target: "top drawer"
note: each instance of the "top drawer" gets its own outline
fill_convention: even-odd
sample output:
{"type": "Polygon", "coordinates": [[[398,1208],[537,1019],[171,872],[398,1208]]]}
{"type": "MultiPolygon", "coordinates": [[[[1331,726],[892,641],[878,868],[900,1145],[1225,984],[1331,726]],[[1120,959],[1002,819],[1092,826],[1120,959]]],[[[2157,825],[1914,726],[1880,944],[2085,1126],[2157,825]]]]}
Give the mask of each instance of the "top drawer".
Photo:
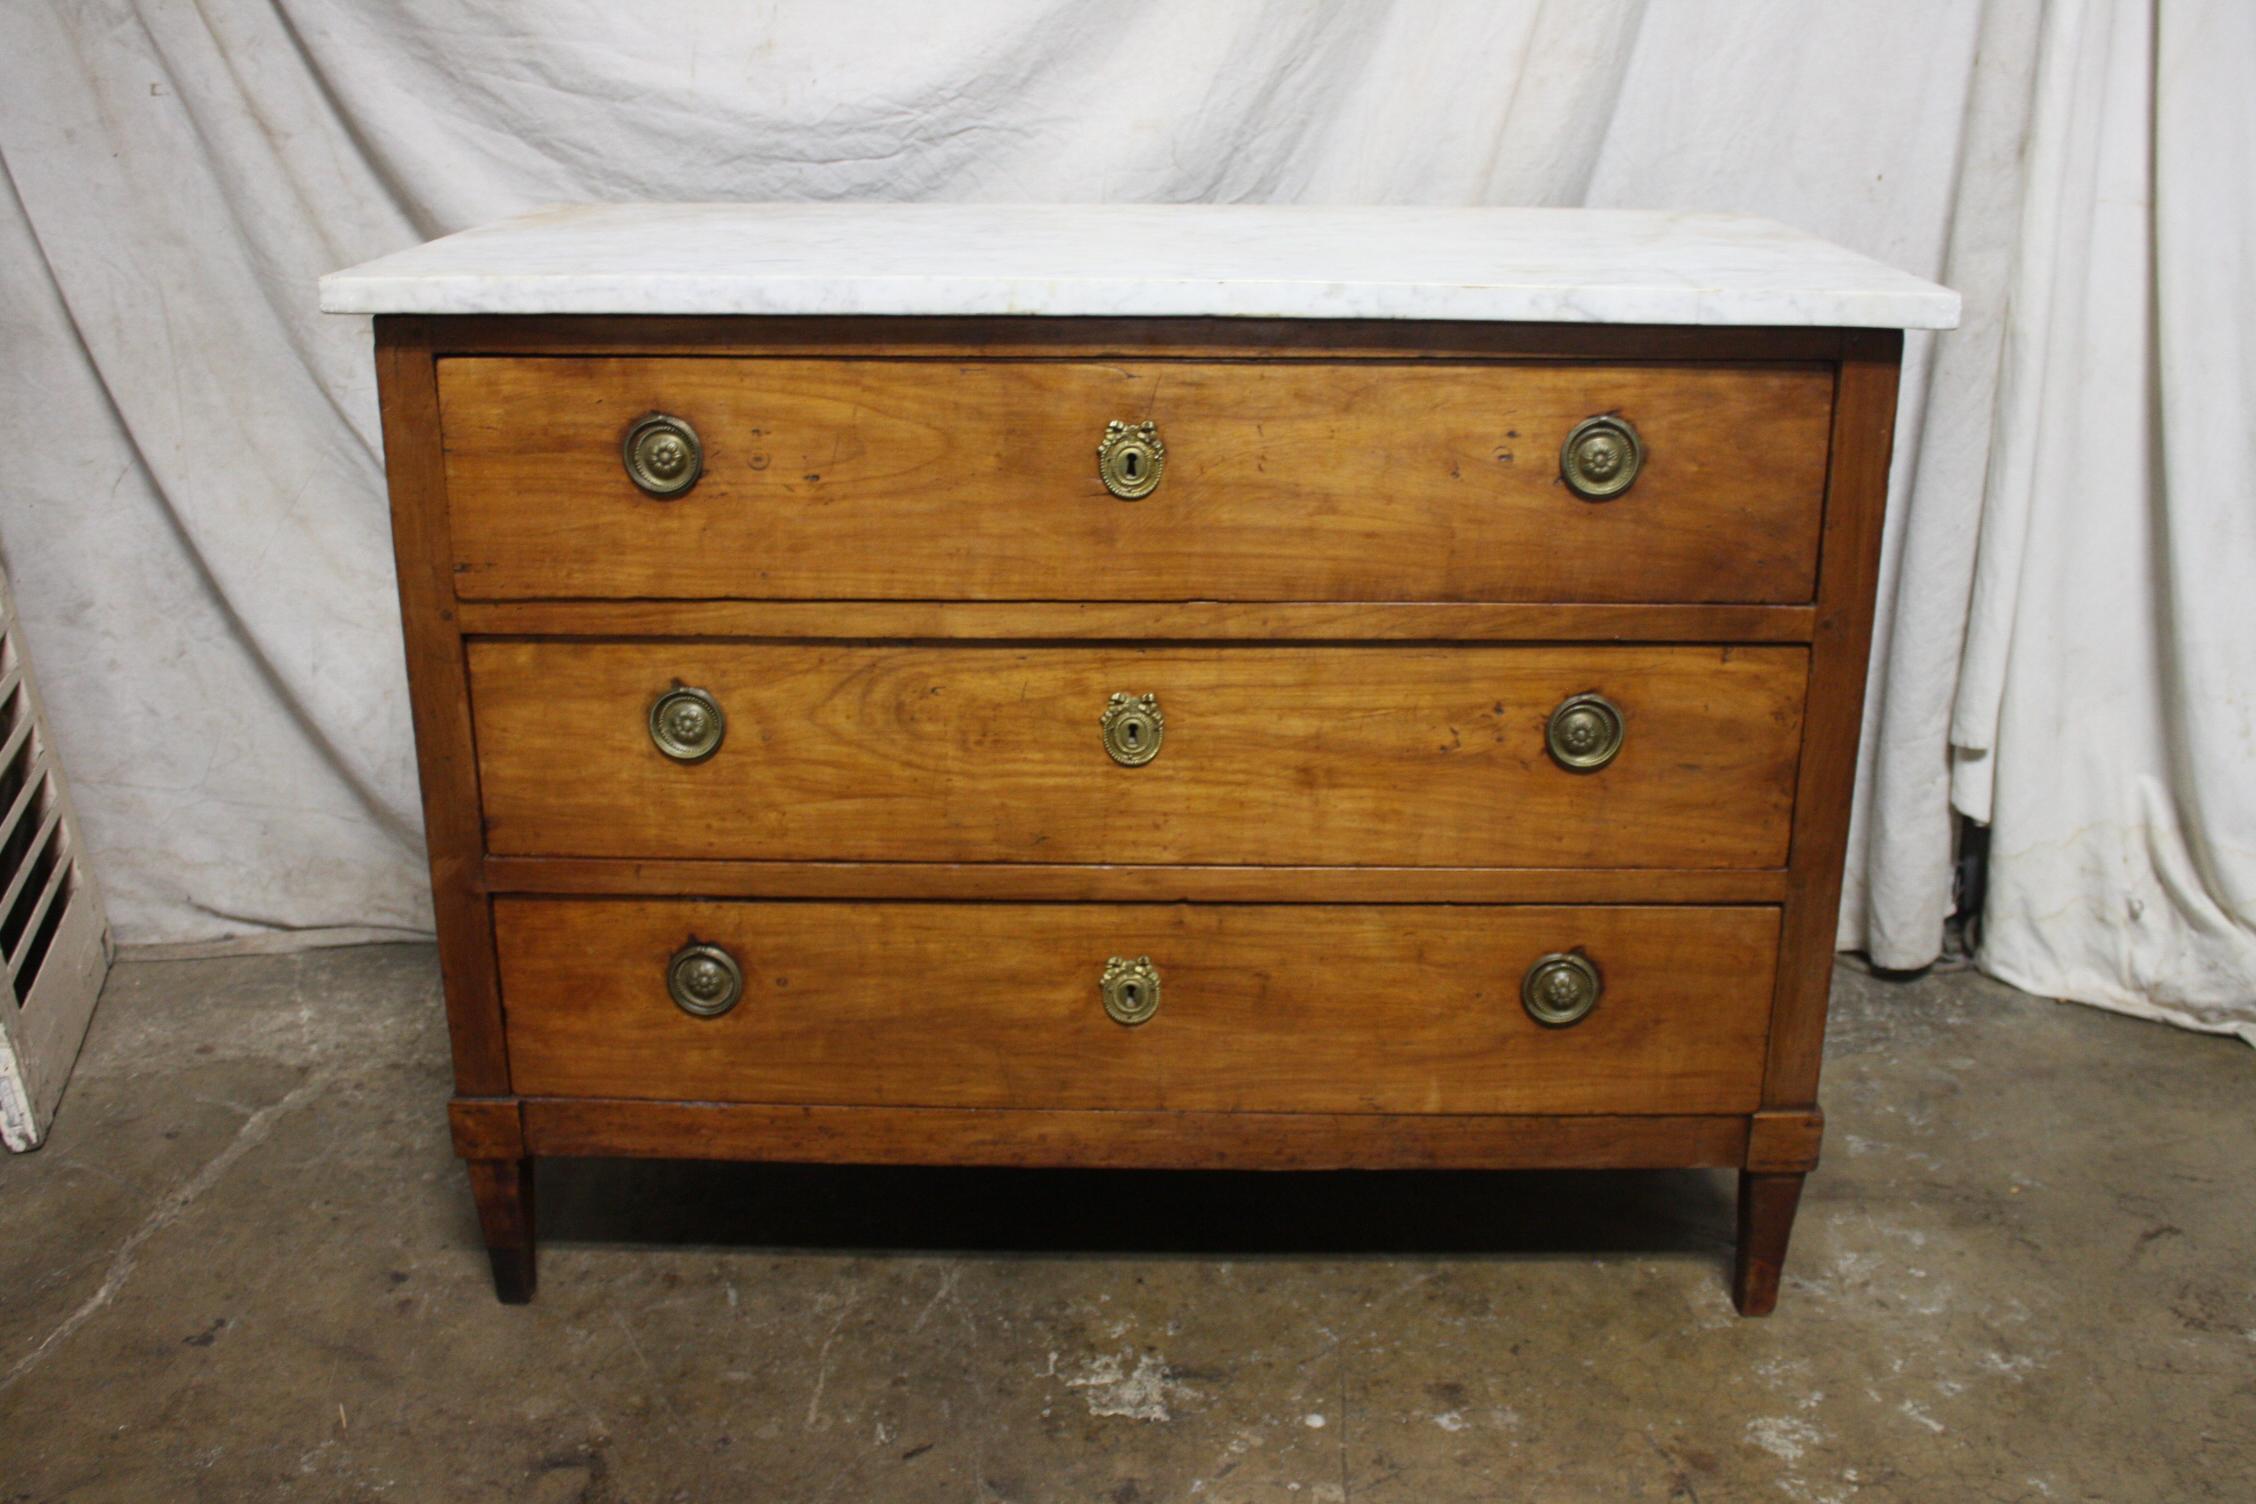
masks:
{"type": "Polygon", "coordinates": [[[458,594],[466,599],[637,598],[1795,603],[1812,599],[1834,379],[1825,365],[1160,361],[451,357],[437,376],[458,594]],[[685,419],[702,449],[702,473],[686,493],[658,500],[632,482],[621,454],[627,430],[652,412],[685,419]],[[1601,414],[1627,421],[1642,447],[1634,481],[1608,500],[1585,499],[1562,479],[1561,446],[1578,424],[1601,414]],[[1153,422],[1164,453],[1157,486],[1138,500],[1116,499],[1099,477],[1098,449],[1110,421],[1153,422]]]}

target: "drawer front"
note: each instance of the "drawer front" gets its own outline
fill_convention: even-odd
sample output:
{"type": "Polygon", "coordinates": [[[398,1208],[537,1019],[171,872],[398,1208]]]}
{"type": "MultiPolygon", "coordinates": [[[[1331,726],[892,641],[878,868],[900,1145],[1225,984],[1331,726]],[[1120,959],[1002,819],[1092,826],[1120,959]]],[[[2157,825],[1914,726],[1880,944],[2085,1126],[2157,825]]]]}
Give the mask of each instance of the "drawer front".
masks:
{"type": "Polygon", "coordinates": [[[488,849],[505,855],[1048,863],[1729,868],[1785,864],[1808,652],[1798,647],[1013,648],[495,640],[472,643],[469,664],[488,849]],[[1570,771],[1548,751],[1548,724],[1562,703],[1592,691],[1619,709],[1619,754],[1597,770],[1570,771]],[[717,751],[695,763],[665,755],[652,734],[652,707],[679,684],[709,693],[726,727],[717,751]],[[1116,760],[1103,725],[1114,694],[1156,698],[1158,753],[1138,766],[1116,760]]]}
{"type": "Polygon", "coordinates": [[[1834,379],[1825,366],[994,361],[456,357],[438,365],[457,592],[472,600],[560,597],[1055,600],[1802,602],[1812,598],[1834,379]],[[1582,500],[1561,481],[1561,445],[1579,422],[1604,413],[1629,421],[1643,443],[1643,463],[1629,489],[1607,501],[1582,500]],[[703,471],[690,491],[664,501],[630,481],[621,452],[627,429],[654,410],[686,419],[703,447],[703,471]],[[1109,421],[1150,419],[1165,450],[1157,488],[1137,501],[1117,500],[1099,479],[1097,451],[1109,421]]]}
{"type": "Polygon", "coordinates": [[[1357,1112],[1741,1112],[1758,1105],[1778,920],[1770,908],[1620,908],[752,903],[501,898],[494,909],[514,1089],[532,1095],[867,1105],[1357,1112]],[[1579,951],[1600,977],[1596,1007],[1566,1027],[1538,1024],[1522,1002],[1523,976],[1546,955],[1579,951]],[[669,961],[690,942],[721,946],[742,975],[740,1000],[715,1018],[689,1014],[669,996],[669,961]],[[1132,1027],[1108,1014],[1100,979],[1111,957],[1149,959],[1159,978],[1157,1010],[1132,1027]]]}

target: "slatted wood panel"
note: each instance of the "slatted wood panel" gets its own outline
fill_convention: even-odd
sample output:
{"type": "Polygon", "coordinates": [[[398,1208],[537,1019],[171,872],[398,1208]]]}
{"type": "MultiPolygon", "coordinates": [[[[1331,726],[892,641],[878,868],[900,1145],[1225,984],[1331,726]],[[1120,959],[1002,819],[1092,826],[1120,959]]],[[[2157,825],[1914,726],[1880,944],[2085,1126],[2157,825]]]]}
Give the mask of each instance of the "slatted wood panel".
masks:
{"type": "Polygon", "coordinates": [[[1801,648],[998,648],[475,641],[468,656],[489,847],[495,854],[836,860],[1719,868],[1779,866],[1785,858],[1806,654],[1801,648]],[[1592,689],[1617,702],[1628,725],[1624,750],[1606,769],[1566,772],[1545,751],[1545,721],[1567,696],[1592,689]],[[686,766],[659,754],[646,731],[650,703],[678,681],[711,691],[729,719],[726,741],[710,761],[686,766]],[[1101,746],[1100,715],[1113,691],[1156,694],[1166,721],[1161,753],[1143,767],[1118,767],[1101,746]]]}
{"type": "Polygon", "coordinates": [[[520,1093],[706,1101],[1016,1108],[1413,1113],[1747,1112],[1757,1104],[1777,926],[1775,909],[752,903],[500,898],[494,906],[515,1083],[520,1093]],[[1606,992],[1586,1020],[1563,1029],[1536,1024],[1519,1001],[1522,975],[1541,955],[1581,948],[1601,968],[1606,992]],[[667,996],[667,958],[691,939],[724,946],[745,970],[745,999],[718,1019],[688,1016],[667,996]],[[1157,1016],[1132,1028],[1103,1011],[1098,976],[1111,955],[1151,957],[1163,979],[1157,1016]]]}
{"type": "Polygon", "coordinates": [[[597,358],[445,358],[437,367],[459,594],[470,599],[554,597],[1004,600],[1806,602],[1812,597],[1833,378],[1826,366],[1522,363],[842,361],[597,358]],[[1629,418],[1646,440],[1647,466],[1628,493],[1602,504],[1577,498],[1559,479],[1559,447],[1576,423],[1601,412],[1629,418]],[[705,444],[705,474],[686,496],[653,500],[628,481],[619,452],[628,425],[654,409],[686,418],[705,444]],[[1159,489],[1134,503],[1113,499],[1098,481],[1094,450],[1111,419],[1156,421],[1167,452],[1159,489]]]}
{"type": "Polygon", "coordinates": [[[0,961],[6,985],[0,989],[0,1140],[13,1150],[33,1148],[41,1141],[60,1099],[108,968],[111,943],[100,897],[85,866],[66,786],[54,761],[36,690],[31,680],[5,579],[0,579],[0,961]]]}

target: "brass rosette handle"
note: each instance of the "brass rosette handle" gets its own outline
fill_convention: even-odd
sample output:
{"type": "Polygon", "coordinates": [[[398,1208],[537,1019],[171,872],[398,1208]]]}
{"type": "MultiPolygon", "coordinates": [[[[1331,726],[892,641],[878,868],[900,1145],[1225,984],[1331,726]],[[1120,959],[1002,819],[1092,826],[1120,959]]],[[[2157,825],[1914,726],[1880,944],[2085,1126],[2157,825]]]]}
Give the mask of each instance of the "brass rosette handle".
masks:
{"type": "Polygon", "coordinates": [[[1602,996],[1603,982],[1596,965],[1579,950],[1547,954],[1534,962],[1523,976],[1522,999],[1525,1010],[1538,1023],[1554,1029],[1574,1025],[1590,1014],[1602,996]]]}
{"type": "Polygon", "coordinates": [[[692,940],[670,956],[666,975],[668,992],[673,1002],[686,1013],[699,1018],[717,1017],[729,1011],[741,999],[744,978],[741,968],[732,955],[719,945],[692,940]]]}
{"type": "Polygon", "coordinates": [[[703,466],[702,444],[687,420],[669,414],[651,413],[631,424],[622,443],[623,462],[630,480],[647,494],[660,499],[672,499],[686,493],[700,478],[703,466]]]}
{"type": "Polygon", "coordinates": [[[1573,772],[1593,772],[1610,764],[1621,751],[1626,731],[1622,712],[1613,702],[1593,692],[1572,695],[1553,710],[1546,727],[1546,748],[1556,763],[1573,772]]]}
{"type": "Polygon", "coordinates": [[[1570,431],[1561,447],[1561,476],[1571,491],[1590,501],[1609,500],[1627,491],[1636,480],[1645,457],[1637,430],[1628,420],[1612,415],[1599,415],[1585,419],[1570,431]]]}
{"type": "Polygon", "coordinates": [[[1106,1013],[1123,1026],[1141,1025],[1153,1017],[1159,1006],[1161,994],[1161,977],[1148,955],[1131,960],[1117,955],[1110,957],[1100,979],[1100,991],[1106,1013]]]}
{"type": "Polygon", "coordinates": [[[689,765],[711,758],[721,745],[726,733],[726,718],[716,698],[703,689],[677,684],[674,688],[656,697],[649,710],[647,720],[649,735],[660,752],[669,758],[689,765]]]}
{"type": "Polygon", "coordinates": [[[1167,453],[1153,421],[1133,423],[1115,420],[1108,423],[1105,435],[1097,447],[1098,471],[1103,484],[1112,495],[1123,500],[1138,500],[1152,493],[1159,485],[1167,453]]]}

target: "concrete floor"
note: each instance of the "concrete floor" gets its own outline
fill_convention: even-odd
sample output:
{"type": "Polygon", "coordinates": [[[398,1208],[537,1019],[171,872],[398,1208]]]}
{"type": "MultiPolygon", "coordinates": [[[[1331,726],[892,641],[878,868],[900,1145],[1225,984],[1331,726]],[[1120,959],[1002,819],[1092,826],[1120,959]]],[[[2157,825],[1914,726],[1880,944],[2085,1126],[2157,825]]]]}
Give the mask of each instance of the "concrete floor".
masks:
{"type": "Polygon", "coordinates": [[[1729,1177],[1709,1174],[1327,1177],[1089,1176],[558,1162],[544,1166],[542,1293],[530,1309],[497,1306],[443,1122],[447,1059],[430,950],[384,946],[281,957],[121,965],[48,1147],[0,1161],[0,1500],[1088,1501],[1861,1500],[2256,1500],[2255,1057],[2246,1046],[2033,999],[1964,974],[1900,984],[1841,974],[1828,1062],[1826,1164],[1809,1183],[1778,1316],[1741,1322],[1726,1301],[1729,1177]]]}

